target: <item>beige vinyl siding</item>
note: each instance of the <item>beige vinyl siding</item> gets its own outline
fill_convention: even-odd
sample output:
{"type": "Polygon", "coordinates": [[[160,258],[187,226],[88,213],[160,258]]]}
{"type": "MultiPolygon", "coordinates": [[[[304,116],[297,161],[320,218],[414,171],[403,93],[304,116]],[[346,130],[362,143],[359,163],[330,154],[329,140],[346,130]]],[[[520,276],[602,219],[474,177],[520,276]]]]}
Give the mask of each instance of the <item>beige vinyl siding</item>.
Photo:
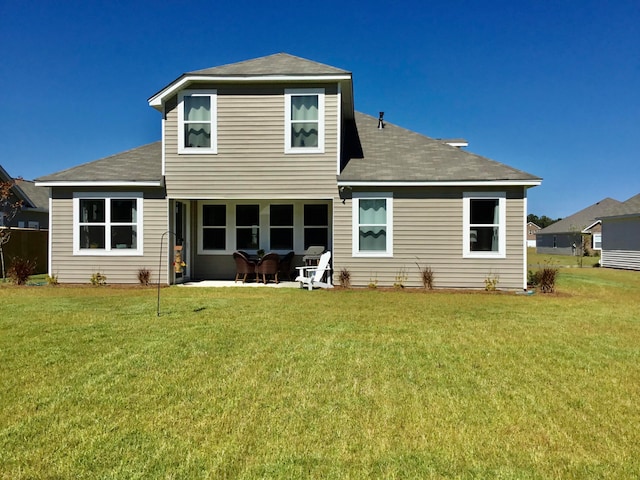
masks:
{"type": "MultiPolygon", "coordinates": [[[[152,281],[157,283],[161,235],[167,230],[167,200],[162,198],[144,198],[143,203],[144,224],[143,229],[143,256],[95,255],[73,255],[73,200],[70,195],[54,195],[51,206],[51,217],[53,226],[51,230],[51,275],[57,275],[60,283],[90,283],[91,276],[98,271],[106,276],[108,284],[124,283],[131,284],[139,283],[137,277],[139,268],[146,268],[151,271],[152,281]]],[[[161,276],[162,282],[166,284],[167,258],[164,256],[161,276]]],[[[163,252],[167,253],[167,242],[165,238],[163,252]]]]}
{"type": "Polygon", "coordinates": [[[393,192],[393,258],[353,258],[352,253],[352,200],[334,201],[334,279],[343,267],[351,272],[351,283],[355,286],[366,286],[374,280],[379,287],[390,287],[400,279],[406,287],[422,287],[417,264],[431,267],[434,273],[434,283],[437,288],[484,288],[484,279],[491,275],[499,276],[498,288],[513,289],[522,289],[524,284],[524,202],[521,189],[513,189],[507,192],[506,233],[506,259],[494,259],[463,258],[462,232],[464,223],[462,189],[398,190],[393,192]]]}
{"type": "Polygon", "coordinates": [[[336,174],[338,131],[338,113],[339,103],[336,86],[312,84],[304,87],[325,87],[325,152],[321,154],[284,154],[285,116],[284,86],[270,86],[248,88],[212,85],[205,88],[217,88],[217,133],[218,153],[214,155],[192,154],[178,154],[177,135],[178,127],[176,101],[167,104],[165,127],[165,168],[167,193],[170,198],[302,198],[311,196],[315,198],[331,198],[336,192],[336,174]]]}

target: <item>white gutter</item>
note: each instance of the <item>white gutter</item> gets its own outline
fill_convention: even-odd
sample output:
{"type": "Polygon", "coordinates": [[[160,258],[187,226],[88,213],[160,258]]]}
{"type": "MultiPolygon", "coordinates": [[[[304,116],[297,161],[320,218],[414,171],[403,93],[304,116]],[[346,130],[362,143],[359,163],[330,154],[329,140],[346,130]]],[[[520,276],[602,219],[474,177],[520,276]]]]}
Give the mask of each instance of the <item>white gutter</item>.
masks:
{"type": "Polygon", "coordinates": [[[162,180],[156,181],[52,181],[36,182],[35,186],[44,187],[161,187],[163,184],[162,180]]]}
{"type": "Polygon", "coordinates": [[[405,187],[420,186],[480,186],[484,187],[489,186],[539,186],[542,180],[528,180],[480,181],[417,181],[413,182],[409,181],[351,181],[337,181],[338,186],[365,187],[376,187],[399,186],[405,187]]]}

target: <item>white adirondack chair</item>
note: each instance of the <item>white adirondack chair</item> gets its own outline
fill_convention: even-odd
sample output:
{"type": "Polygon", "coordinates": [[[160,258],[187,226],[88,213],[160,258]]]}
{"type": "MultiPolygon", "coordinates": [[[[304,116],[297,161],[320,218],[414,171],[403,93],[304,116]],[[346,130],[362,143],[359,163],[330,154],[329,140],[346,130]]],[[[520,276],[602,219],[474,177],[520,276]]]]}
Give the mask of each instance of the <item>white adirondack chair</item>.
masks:
{"type": "Polygon", "coordinates": [[[327,275],[327,282],[322,281],[324,274],[330,271],[330,267],[329,263],[331,256],[331,252],[329,251],[321,255],[317,266],[308,266],[296,267],[298,270],[298,275],[295,280],[296,281],[300,282],[300,288],[306,287],[311,291],[314,287],[325,288],[333,288],[330,275],[327,275]]]}

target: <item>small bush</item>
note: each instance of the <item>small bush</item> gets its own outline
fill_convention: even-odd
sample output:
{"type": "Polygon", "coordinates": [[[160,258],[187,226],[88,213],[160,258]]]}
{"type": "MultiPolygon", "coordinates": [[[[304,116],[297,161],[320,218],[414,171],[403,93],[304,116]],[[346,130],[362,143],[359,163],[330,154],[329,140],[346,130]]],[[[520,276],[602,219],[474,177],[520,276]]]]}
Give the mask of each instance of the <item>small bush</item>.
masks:
{"type": "Polygon", "coordinates": [[[141,285],[148,286],[150,280],[151,274],[150,270],[149,270],[145,268],[140,268],[138,272],[138,279],[141,285]]]}
{"type": "Polygon", "coordinates": [[[11,266],[7,272],[7,276],[11,279],[12,282],[18,285],[25,285],[30,275],[34,275],[36,268],[36,261],[19,257],[15,257],[12,262],[11,266]]]}
{"type": "Polygon", "coordinates": [[[394,284],[393,283],[394,288],[405,288],[405,282],[407,281],[408,277],[408,276],[404,267],[402,267],[396,274],[394,284]]]}
{"type": "Polygon", "coordinates": [[[92,285],[101,286],[107,285],[106,284],[107,277],[103,274],[99,272],[95,272],[91,277],[90,281],[92,285]]]}
{"type": "Polygon", "coordinates": [[[49,276],[51,275],[47,275],[46,280],[48,285],[50,285],[55,286],[59,284],[58,280],[58,276],[54,274],[55,275],[49,276]]]}
{"type": "Polygon", "coordinates": [[[421,281],[425,289],[432,290],[433,286],[434,274],[430,266],[421,267],[416,261],[416,264],[419,270],[420,274],[421,281]]]}
{"type": "Polygon", "coordinates": [[[540,270],[534,271],[529,269],[527,279],[527,284],[530,286],[535,287],[539,285],[540,281],[540,276],[541,272],[540,270]]]}
{"type": "Polygon", "coordinates": [[[349,270],[347,268],[343,268],[340,272],[339,277],[339,282],[342,288],[349,288],[351,287],[350,278],[351,275],[349,270]]]}
{"type": "Polygon", "coordinates": [[[373,277],[370,277],[369,283],[368,284],[368,288],[372,289],[376,289],[377,287],[378,281],[377,276],[373,277]]]}
{"type": "Polygon", "coordinates": [[[485,285],[485,290],[488,291],[496,291],[499,281],[499,276],[494,274],[489,274],[485,279],[484,281],[485,285]]]}
{"type": "Polygon", "coordinates": [[[538,271],[538,276],[539,280],[538,284],[541,292],[544,293],[553,293],[555,290],[555,286],[558,270],[559,269],[547,266],[538,271]]]}

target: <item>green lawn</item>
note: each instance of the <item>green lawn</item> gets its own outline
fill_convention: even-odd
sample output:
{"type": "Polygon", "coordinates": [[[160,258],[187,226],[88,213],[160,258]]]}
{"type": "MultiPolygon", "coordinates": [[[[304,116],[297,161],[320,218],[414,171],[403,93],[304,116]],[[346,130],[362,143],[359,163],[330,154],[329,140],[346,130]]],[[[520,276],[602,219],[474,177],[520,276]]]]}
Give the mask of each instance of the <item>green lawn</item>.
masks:
{"type": "Polygon", "coordinates": [[[535,248],[528,248],[528,252],[527,261],[530,269],[533,269],[548,265],[559,267],[580,267],[584,268],[593,266],[600,263],[600,256],[582,257],[567,255],[560,255],[538,254],[535,248]]]}
{"type": "Polygon", "coordinates": [[[583,478],[636,478],[640,476],[640,273],[590,268],[560,270],[558,294],[525,296],[516,294],[362,290],[216,289],[174,287],[162,289],[162,315],[157,318],[155,289],[102,287],[0,286],[0,366],[0,478],[172,478],[354,478],[493,478],[512,479],[583,478]]]}

